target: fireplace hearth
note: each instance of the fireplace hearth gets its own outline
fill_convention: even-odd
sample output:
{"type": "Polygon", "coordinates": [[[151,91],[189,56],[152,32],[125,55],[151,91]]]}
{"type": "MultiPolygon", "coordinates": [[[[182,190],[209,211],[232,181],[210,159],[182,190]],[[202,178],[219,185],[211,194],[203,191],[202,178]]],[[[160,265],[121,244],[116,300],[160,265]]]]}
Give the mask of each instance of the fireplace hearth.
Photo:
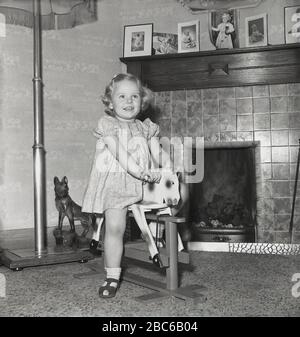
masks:
{"type": "Polygon", "coordinates": [[[206,145],[204,153],[204,177],[202,183],[191,184],[190,189],[190,206],[189,213],[192,235],[192,241],[247,242],[255,242],[256,216],[256,181],[255,158],[255,149],[257,144],[252,141],[249,145],[246,141],[245,144],[241,143],[227,143],[206,145]]]}

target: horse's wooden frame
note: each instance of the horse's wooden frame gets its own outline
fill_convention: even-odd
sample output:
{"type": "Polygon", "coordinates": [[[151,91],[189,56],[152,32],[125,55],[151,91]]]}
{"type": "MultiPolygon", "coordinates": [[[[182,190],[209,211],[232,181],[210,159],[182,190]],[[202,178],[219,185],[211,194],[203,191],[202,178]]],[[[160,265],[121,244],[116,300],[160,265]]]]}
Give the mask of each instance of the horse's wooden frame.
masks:
{"type": "MultiPolygon", "coordinates": [[[[186,223],[186,218],[180,217],[172,216],[170,207],[165,203],[149,202],[142,201],[129,207],[129,215],[133,217],[138,225],[147,244],[148,251],[145,251],[145,242],[130,242],[125,245],[125,257],[135,260],[153,263],[166,270],[166,285],[160,282],[137,275],[126,271],[123,276],[124,280],[156,291],[148,295],[143,295],[135,298],[140,301],[147,301],[156,299],[164,296],[169,295],[185,300],[190,299],[200,301],[206,300],[205,296],[198,292],[205,290],[205,287],[197,284],[184,287],[179,287],[178,270],[178,262],[185,264],[189,264],[189,253],[185,251],[181,251],[183,247],[182,242],[177,230],[177,223],[186,223]],[[162,222],[165,227],[166,248],[157,248],[155,241],[146,220],[162,222]]],[[[99,241],[101,229],[104,220],[103,216],[98,222],[98,227],[93,236],[94,240],[99,241]]],[[[174,174],[175,180],[179,178],[174,174]]]]}

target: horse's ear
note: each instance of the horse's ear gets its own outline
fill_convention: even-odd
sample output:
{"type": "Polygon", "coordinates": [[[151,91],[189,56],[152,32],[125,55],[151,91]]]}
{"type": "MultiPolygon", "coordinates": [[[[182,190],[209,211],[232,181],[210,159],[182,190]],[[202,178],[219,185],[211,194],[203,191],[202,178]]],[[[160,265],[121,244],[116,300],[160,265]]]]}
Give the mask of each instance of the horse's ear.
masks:
{"type": "Polygon", "coordinates": [[[58,177],[56,175],[54,178],[54,184],[57,184],[59,181],[58,177]]]}
{"type": "Polygon", "coordinates": [[[181,180],[182,176],[182,172],[176,172],[177,177],[179,181],[181,180]]]}
{"type": "Polygon", "coordinates": [[[67,184],[68,184],[68,180],[66,176],[64,176],[63,181],[67,184]]]}

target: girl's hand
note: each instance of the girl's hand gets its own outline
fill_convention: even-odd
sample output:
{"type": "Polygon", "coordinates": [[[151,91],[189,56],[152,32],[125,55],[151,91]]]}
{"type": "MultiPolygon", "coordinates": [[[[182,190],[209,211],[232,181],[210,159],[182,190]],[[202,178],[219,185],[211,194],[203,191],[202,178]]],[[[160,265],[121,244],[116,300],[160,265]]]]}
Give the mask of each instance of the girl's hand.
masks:
{"type": "Polygon", "coordinates": [[[161,173],[159,172],[150,172],[150,177],[148,181],[148,182],[155,183],[159,183],[161,179],[161,173]]]}
{"type": "Polygon", "coordinates": [[[142,183],[150,182],[150,172],[145,170],[143,172],[142,170],[138,178],[144,182],[142,183]]]}
{"type": "Polygon", "coordinates": [[[161,174],[158,172],[143,171],[140,176],[140,179],[145,183],[159,183],[159,182],[161,178],[161,174]]]}

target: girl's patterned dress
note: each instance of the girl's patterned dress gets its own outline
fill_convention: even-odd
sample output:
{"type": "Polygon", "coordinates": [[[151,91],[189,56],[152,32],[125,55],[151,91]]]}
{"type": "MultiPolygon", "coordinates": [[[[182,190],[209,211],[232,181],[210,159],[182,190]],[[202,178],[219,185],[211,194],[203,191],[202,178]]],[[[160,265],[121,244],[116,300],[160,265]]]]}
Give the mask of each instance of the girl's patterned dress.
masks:
{"type": "Polygon", "coordinates": [[[87,188],[83,200],[82,211],[92,213],[101,213],[110,208],[124,208],[142,200],[143,196],[142,181],[134,177],[124,170],[119,163],[106,147],[103,140],[103,136],[113,136],[117,137],[123,146],[127,146],[127,150],[139,166],[143,169],[150,169],[151,157],[148,142],[151,138],[158,135],[159,131],[159,127],[148,118],[143,122],[137,119],[131,122],[124,122],[110,116],[104,116],[99,120],[97,128],[93,134],[98,138],[96,145],[96,149],[93,163],[87,188]]]}

